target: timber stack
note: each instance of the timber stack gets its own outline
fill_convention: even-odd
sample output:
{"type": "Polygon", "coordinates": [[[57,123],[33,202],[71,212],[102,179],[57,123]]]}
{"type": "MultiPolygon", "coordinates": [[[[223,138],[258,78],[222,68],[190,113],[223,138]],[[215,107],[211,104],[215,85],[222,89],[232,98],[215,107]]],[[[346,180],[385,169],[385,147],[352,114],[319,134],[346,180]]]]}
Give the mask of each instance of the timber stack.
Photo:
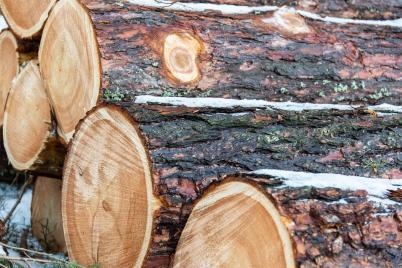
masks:
{"type": "Polygon", "coordinates": [[[200,3],[185,1],[167,4],[158,2],[98,0],[20,1],[0,0],[0,7],[11,29],[2,32],[0,39],[1,96],[4,149],[13,168],[38,176],[33,203],[33,226],[39,238],[43,220],[50,221],[55,230],[51,250],[64,250],[64,240],[70,258],[83,266],[99,264],[103,267],[273,267],[341,267],[352,264],[379,267],[397,267],[402,265],[402,199],[402,98],[402,6],[395,1],[334,1],[258,1],[207,0],[200,3]],[[275,6],[270,2],[280,2],[284,7],[275,6]]]}

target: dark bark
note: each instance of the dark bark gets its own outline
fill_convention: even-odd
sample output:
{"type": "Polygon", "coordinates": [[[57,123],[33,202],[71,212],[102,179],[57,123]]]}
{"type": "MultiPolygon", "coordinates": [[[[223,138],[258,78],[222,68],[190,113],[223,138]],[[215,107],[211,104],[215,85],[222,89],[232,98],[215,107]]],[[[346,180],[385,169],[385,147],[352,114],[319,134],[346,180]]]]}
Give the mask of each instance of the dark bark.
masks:
{"type": "Polygon", "coordinates": [[[252,6],[272,5],[281,6],[289,6],[323,15],[347,18],[372,19],[397,19],[402,17],[402,2],[398,0],[385,0],[381,1],[373,0],[310,0],[306,1],[282,0],[201,0],[197,1],[191,0],[180,0],[180,2],[192,2],[207,3],[226,4],[252,6]]]}
{"type": "Polygon", "coordinates": [[[60,138],[56,135],[54,130],[54,133],[48,137],[47,141],[45,142],[43,151],[39,154],[35,162],[30,168],[28,172],[36,175],[45,176],[49,176],[53,178],[58,178],[59,180],[62,176],[64,161],[66,153],[66,145],[60,142],[60,138]]]}
{"type": "MultiPolygon", "coordinates": [[[[211,183],[222,180],[226,175],[265,168],[313,172],[323,172],[372,177],[402,178],[401,161],[402,114],[379,116],[368,110],[337,111],[333,110],[307,110],[302,112],[271,110],[258,110],[239,108],[229,110],[205,108],[185,108],[156,105],[135,105],[127,103],[123,105],[138,122],[151,156],[155,193],[165,201],[156,220],[152,249],[147,265],[151,267],[162,267],[168,263],[174,251],[182,229],[191,210],[192,204],[211,183]]],[[[375,241],[376,230],[392,222],[392,229],[397,222],[390,213],[380,219],[374,219],[376,214],[383,210],[370,204],[361,192],[353,193],[337,190],[334,199],[324,197],[311,188],[301,189],[288,188],[271,191],[283,205],[283,210],[294,220],[304,221],[297,214],[305,213],[313,223],[308,229],[303,222],[295,227],[296,237],[300,239],[298,247],[298,261],[308,267],[334,262],[335,266],[350,261],[350,254],[357,254],[356,263],[365,260],[374,265],[384,265],[378,261],[383,257],[390,263],[401,263],[398,254],[398,240],[392,238],[393,233],[384,236],[383,240],[375,241]],[[336,244],[335,239],[340,236],[343,238],[342,254],[336,252],[335,259],[329,259],[337,249],[328,248],[321,252],[321,248],[336,244]],[[334,227],[321,222],[320,212],[330,218],[334,215],[339,218],[334,227]],[[335,204],[331,201],[346,199],[346,203],[335,204]],[[304,198],[309,200],[305,206],[301,207],[304,198]],[[353,224],[349,226],[346,220],[351,220],[353,224]],[[334,230],[328,236],[325,231],[334,230]],[[352,238],[346,238],[351,233],[352,238]]],[[[265,183],[276,184],[281,182],[268,182],[262,179],[265,183]]]]}
{"type": "Polygon", "coordinates": [[[0,182],[11,182],[16,178],[17,172],[17,171],[13,169],[13,168],[9,162],[7,156],[3,143],[3,141],[2,128],[0,128],[0,182]]]}
{"type": "Polygon", "coordinates": [[[333,24],[305,19],[312,32],[306,34],[288,34],[261,21],[271,15],[222,16],[215,13],[186,13],[144,8],[127,3],[104,1],[85,1],[95,25],[98,40],[102,56],[104,99],[118,98],[130,101],[135,95],[148,94],[167,96],[200,96],[267,99],[274,101],[290,101],[332,103],[401,103],[401,72],[402,54],[401,29],[397,27],[386,27],[350,24],[333,24]],[[198,58],[201,75],[200,81],[190,84],[182,84],[169,80],[160,52],[164,39],[168,33],[186,32],[201,40],[205,48],[198,58]]]}
{"type": "Polygon", "coordinates": [[[402,114],[377,116],[368,110],[359,109],[346,111],[324,110],[306,110],[301,112],[273,110],[256,110],[240,108],[230,110],[205,108],[180,108],[171,106],[151,105],[138,105],[125,104],[134,118],[140,122],[141,130],[147,139],[148,145],[157,174],[160,179],[181,178],[200,183],[211,176],[215,178],[222,174],[268,168],[299,171],[336,173],[350,175],[390,178],[402,178],[402,174],[395,171],[401,168],[402,154],[402,114]]]}

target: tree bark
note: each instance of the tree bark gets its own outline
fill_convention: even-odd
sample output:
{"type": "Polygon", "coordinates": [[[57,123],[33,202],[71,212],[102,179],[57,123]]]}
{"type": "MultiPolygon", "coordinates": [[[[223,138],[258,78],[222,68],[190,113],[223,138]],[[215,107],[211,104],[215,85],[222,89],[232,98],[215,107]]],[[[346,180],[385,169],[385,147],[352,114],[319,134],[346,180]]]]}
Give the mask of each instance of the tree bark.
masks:
{"type": "Polygon", "coordinates": [[[98,1],[85,1],[94,22],[102,59],[104,99],[121,98],[130,99],[133,95],[148,94],[167,96],[201,96],[268,99],[272,101],[289,101],[335,103],[387,103],[400,104],[401,50],[401,30],[397,27],[386,27],[350,24],[331,24],[277,11],[277,15],[270,19],[270,15],[254,16],[219,16],[193,12],[189,13],[152,9],[125,4],[118,6],[112,2],[98,1]],[[198,54],[192,49],[188,49],[188,54],[196,53],[195,65],[200,75],[193,80],[180,80],[180,76],[173,75],[162,49],[166,43],[166,37],[176,37],[180,40],[191,39],[199,43],[201,50],[198,54]],[[284,18],[285,22],[281,24],[279,18],[284,18]]]}
{"type": "Polygon", "coordinates": [[[402,17],[402,5],[400,1],[394,0],[377,1],[375,0],[355,0],[351,1],[343,0],[304,0],[300,1],[282,0],[201,0],[197,1],[189,0],[182,0],[179,2],[199,2],[204,3],[225,4],[251,6],[259,6],[266,5],[287,6],[294,7],[298,9],[316,13],[320,15],[332,16],[346,18],[371,19],[397,19],[402,17]]]}
{"type": "Polygon", "coordinates": [[[400,168],[400,126],[402,118],[400,114],[389,115],[379,114],[372,110],[363,109],[337,110],[323,108],[315,110],[306,106],[304,111],[265,109],[257,109],[242,107],[232,108],[180,107],[149,103],[145,104],[122,104],[139,123],[142,134],[147,138],[147,147],[150,151],[155,173],[162,180],[170,178],[185,178],[191,181],[200,181],[214,175],[259,169],[267,166],[279,169],[299,171],[341,173],[339,174],[389,178],[402,178],[401,174],[393,173],[400,168]]]}
{"type": "MultiPolygon", "coordinates": [[[[145,217],[152,222],[151,242],[144,260],[147,267],[165,267],[175,249],[182,229],[191,210],[192,204],[212,182],[222,180],[226,175],[269,168],[292,171],[319,172],[366,176],[358,178],[363,181],[363,188],[372,183],[369,177],[380,177],[396,179],[396,185],[401,181],[399,136],[402,116],[398,114],[376,114],[374,106],[372,110],[355,109],[348,106],[340,109],[319,106],[307,107],[303,110],[292,108],[275,109],[267,107],[258,109],[240,107],[232,108],[182,107],[146,104],[126,104],[130,114],[138,123],[133,122],[129,115],[113,105],[103,105],[91,111],[77,128],[77,133],[70,146],[64,169],[63,206],[67,245],[72,258],[85,265],[98,262],[104,265],[118,264],[113,262],[122,251],[105,247],[113,244],[111,232],[115,232],[119,222],[130,222],[130,226],[144,226],[120,211],[144,212],[145,208],[153,212],[145,217]],[[152,191],[145,192],[145,186],[152,184],[152,191]],[[81,220],[84,214],[93,221],[89,222],[81,220]],[[128,201],[133,195],[139,204],[128,201]],[[100,239],[90,240],[92,234],[100,239]],[[113,227],[105,222],[114,221],[113,227]],[[89,249],[97,248],[96,254],[89,249]],[[110,205],[118,203],[118,208],[110,205]],[[111,189],[110,179],[114,182],[111,189]]],[[[135,245],[136,253],[139,245],[148,247],[149,240],[126,237],[125,243],[135,245]]],[[[341,210],[333,213],[352,215],[358,210],[344,212],[347,208],[356,206],[343,204],[341,210]]],[[[339,174],[342,178],[342,184],[335,184],[341,188],[357,187],[339,174]]],[[[367,217],[375,216],[378,207],[370,207],[367,217]]],[[[343,200],[348,192],[339,191],[336,200],[343,200]]],[[[362,206],[369,206],[368,200],[363,192],[362,206]]],[[[375,179],[381,183],[392,185],[389,180],[375,179]]],[[[292,186],[291,192],[302,194],[292,186]]],[[[130,262],[141,260],[133,256],[130,262]]],[[[322,174],[324,182],[327,174],[322,174]]],[[[305,262],[312,260],[309,256],[305,262]]]]}
{"type": "Polygon", "coordinates": [[[12,182],[16,177],[17,176],[17,172],[12,166],[9,162],[6,152],[4,148],[3,141],[2,128],[0,128],[0,155],[0,181],[3,182],[12,182]]]}

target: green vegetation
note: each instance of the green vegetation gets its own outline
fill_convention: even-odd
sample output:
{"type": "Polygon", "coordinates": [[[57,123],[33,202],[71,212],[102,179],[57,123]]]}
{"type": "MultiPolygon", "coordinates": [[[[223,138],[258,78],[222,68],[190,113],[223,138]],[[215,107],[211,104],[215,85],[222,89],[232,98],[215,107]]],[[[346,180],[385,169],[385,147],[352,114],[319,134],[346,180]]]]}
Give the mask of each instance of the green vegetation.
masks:
{"type": "Polygon", "coordinates": [[[391,96],[392,95],[388,90],[387,88],[380,88],[382,89],[378,90],[373,94],[369,95],[369,98],[376,100],[382,99],[382,98],[391,96]]]}
{"type": "Polygon", "coordinates": [[[113,92],[107,89],[104,92],[103,96],[106,101],[112,101],[110,102],[116,101],[120,101],[124,98],[124,94],[120,93],[119,91],[113,92]]]}

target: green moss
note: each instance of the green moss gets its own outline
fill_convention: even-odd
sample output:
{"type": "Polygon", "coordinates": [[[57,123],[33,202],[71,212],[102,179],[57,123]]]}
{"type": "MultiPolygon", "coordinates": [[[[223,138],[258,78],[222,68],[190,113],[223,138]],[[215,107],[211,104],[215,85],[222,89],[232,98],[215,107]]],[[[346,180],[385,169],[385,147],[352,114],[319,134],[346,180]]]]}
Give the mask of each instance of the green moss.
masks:
{"type": "Polygon", "coordinates": [[[323,85],[327,85],[328,84],[332,82],[328,80],[323,80],[322,83],[323,85]]]}
{"type": "Polygon", "coordinates": [[[104,92],[103,97],[106,101],[117,102],[115,101],[120,101],[124,98],[124,94],[123,94],[118,91],[113,92],[107,89],[104,92]]]}
{"type": "Polygon", "coordinates": [[[340,93],[344,93],[348,91],[348,85],[340,83],[338,84],[336,84],[333,89],[335,91],[333,92],[340,93]]]}
{"type": "Polygon", "coordinates": [[[362,162],[364,168],[366,168],[370,169],[373,173],[377,173],[379,169],[380,168],[386,164],[383,160],[365,159],[363,159],[362,162]]]}
{"type": "Polygon", "coordinates": [[[351,86],[351,87],[353,90],[357,90],[359,88],[358,84],[354,81],[352,81],[351,86]]]}
{"type": "Polygon", "coordinates": [[[378,90],[373,94],[369,95],[369,98],[372,99],[377,100],[381,99],[385,97],[388,97],[392,95],[388,90],[387,88],[382,88],[378,90]]]}

